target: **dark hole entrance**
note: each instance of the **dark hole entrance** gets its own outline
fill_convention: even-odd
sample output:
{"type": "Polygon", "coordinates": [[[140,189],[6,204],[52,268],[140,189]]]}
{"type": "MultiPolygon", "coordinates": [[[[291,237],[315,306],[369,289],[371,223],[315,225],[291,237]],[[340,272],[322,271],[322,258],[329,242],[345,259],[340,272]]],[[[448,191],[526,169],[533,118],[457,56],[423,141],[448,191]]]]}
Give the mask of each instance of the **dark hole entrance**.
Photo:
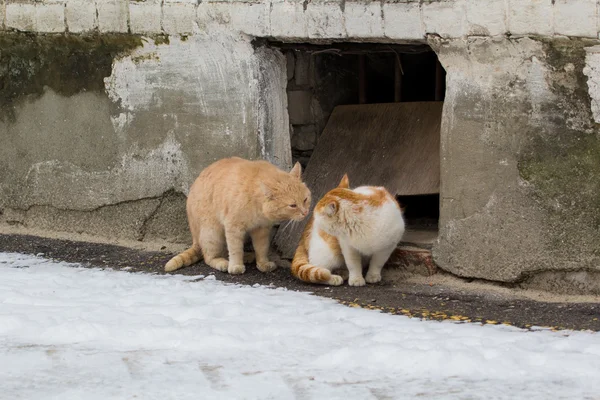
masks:
{"type": "MultiPolygon", "coordinates": [[[[324,45],[271,42],[270,46],[278,47],[286,57],[288,83],[287,87],[293,159],[305,167],[334,108],[340,105],[443,101],[445,93],[445,72],[433,50],[423,43],[403,44],[336,43],[324,45]]],[[[439,217],[439,193],[414,196],[398,196],[398,200],[405,208],[405,217],[409,230],[425,230],[435,232],[434,240],[437,234],[437,224],[439,217]]]]}

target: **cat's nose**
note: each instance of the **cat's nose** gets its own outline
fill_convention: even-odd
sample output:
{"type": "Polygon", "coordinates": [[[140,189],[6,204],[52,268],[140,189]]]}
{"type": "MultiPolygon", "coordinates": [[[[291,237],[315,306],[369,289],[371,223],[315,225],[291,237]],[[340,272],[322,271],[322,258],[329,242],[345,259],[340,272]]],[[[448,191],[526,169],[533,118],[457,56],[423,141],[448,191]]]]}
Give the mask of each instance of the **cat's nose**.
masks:
{"type": "Polygon", "coordinates": [[[308,214],[308,210],[306,209],[307,210],[302,210],[302,215],[306,217],[308,214]]]}

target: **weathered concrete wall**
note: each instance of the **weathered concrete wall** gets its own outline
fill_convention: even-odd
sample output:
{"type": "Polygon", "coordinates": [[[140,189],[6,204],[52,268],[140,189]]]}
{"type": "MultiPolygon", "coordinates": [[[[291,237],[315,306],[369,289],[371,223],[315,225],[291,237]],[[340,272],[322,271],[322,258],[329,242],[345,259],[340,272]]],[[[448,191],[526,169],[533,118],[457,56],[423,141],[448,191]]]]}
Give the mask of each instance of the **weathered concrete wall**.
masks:
{"type": "Polygon", "coordinates": [[[468,40],[432,41],[448,74],[442,133],[442,171],[440,239],[434,250],[435,260],[441,267],[458,275],[510,282],[526,279],[542,271],[588,272],[600,277],[600,132],[593,118],[584,74],[585,48],[598,41],[561,38],[479,38],[468,40]]]}
{"type": "Polygon", "coordinates": [[[7,171],[0,176],[0,204],[5,222],[37,227],[121,237],[144,239],[147,235],[187,241],[185,215],[153,231],[150,219],[160,221],[169,201],[183,215],[185,198],[164,195],[171,192],[185,194],[198,173],[211,162],[226,156],[237,155],[249,158],[266,158],[283,167],[289,167],[291,163],[285,96],[285,59],[280,53],[264,48],[255,50],[248,39],[224,34],[217,38],[201,35],[143,40],[132,36],[115,36],[109,44],[115,43],[108,58],[104,37],[89,36],[76,39],[57,36],[30,38],[23,35],[5,34],[2,52],[4,92],[0,132],[3,144],[0,148],[0,170],[7,171]],[[268,91],[276,94],[267,99],[258,95],[268,91]],[[62,62],[61,56],[69,60],[76,56],[75,62],[62,62]]]}

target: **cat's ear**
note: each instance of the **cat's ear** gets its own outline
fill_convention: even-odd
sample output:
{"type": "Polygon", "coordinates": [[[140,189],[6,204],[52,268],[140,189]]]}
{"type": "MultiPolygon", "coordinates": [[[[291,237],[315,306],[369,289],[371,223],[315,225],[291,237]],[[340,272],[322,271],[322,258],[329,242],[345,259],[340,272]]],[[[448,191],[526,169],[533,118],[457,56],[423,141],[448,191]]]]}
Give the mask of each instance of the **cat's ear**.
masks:
{"type": "Polygon", "coordinates": [[[302,170],[302,168],[299,162],[296,162],[296,163],[290,172],[290,176],[291,175],[299,179],[301,178],[302,170]]]}
{"type": "Polygon", "coordinates": [[[332,201],[326,205],[324,209],[324,213],[328,216],[333,216],[337,211],[338,206],[337,202],[333,201],[332,201]]]}
{"type": "Polygon", "coordinates": [[[262,182],[260,184],[260,188],[262,192],[268,199],[272,199],[273,197],[273,191],[267,185],[262,182]]]}
{"type": "Polygon", "coordinates": [[[344,174],[344,175],[338,186],[338,188],[344,188],[348,189],[349,187],[349,180],[347,174],[344,174]]]}

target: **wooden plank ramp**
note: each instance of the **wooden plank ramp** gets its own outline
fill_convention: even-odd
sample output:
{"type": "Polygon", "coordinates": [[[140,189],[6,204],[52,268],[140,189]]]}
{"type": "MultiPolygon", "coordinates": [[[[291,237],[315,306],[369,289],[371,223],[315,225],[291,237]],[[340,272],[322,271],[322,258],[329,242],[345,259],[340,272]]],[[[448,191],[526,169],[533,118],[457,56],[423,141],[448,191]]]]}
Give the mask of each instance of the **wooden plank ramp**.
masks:
{"type": "MultiPolygon", "coordinates": [[[[443,102],[407,102],[403,103],[371,104],[338,106],[334,110],[321,136],[304,173],[303,178],[312,193],[313,207],[326,192],[337,186],[344,173],[348,173],[351,187],[364,185],[385,186],[392,194],[401,195],[434,194],[439,193],[440,177],[440,127],[443,102]]],[[[292,258],[308,217],[302,223],[290,224],[279,229],[274,239],[275,245],[284,258],[292,258]]]]}

